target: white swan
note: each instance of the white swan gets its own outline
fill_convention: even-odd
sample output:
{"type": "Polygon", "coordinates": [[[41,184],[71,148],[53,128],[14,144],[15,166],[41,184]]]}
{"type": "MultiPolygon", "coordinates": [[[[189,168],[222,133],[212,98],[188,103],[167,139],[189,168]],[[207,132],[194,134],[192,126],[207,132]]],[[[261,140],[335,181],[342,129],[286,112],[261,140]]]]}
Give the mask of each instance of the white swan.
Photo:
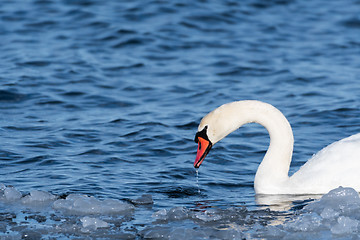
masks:
{"type": "Polygon", "coordinates": [[[246,123],[255,122],[264,126],[267,130],[270,136],[270,145],[256,173],[254,183],[255,192],[258,194],[322,194],[340,186],[353,188],[360,192],[360,133],[336,142],[323,149],[306,162],[296,173],[289,177],[288,173],[292,156],[294,139],[291,127],[284,115],[277,109],[269,104],[253,100],[247,100],[234,102],[222,105],[205,116],[199,125],[195,140],[198,144],[198,148],[196,158],[193,167],[198,168],[213,145],[246,123]]]}

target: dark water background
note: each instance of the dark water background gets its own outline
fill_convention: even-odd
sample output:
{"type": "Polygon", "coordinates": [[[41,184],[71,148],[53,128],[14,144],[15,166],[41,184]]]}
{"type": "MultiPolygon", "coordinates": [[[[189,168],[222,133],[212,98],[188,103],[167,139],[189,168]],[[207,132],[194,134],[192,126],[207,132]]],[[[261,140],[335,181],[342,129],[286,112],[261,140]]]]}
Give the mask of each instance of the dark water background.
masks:
{"type": "Polygon", "coordinates": [[[119,199],[137,198],[143,194],[151,194],[154,202],[151,209],[137,208],[130,224],[141,224],[143,228],[151,224],[151,214],[159,209],[208,203],[225,207],[242,205],[250,209],[257,209],[253,187],[253,179],[257,168],[268,146],[268,137],[265,129],[256,125],[246,126],[216,145],[200,169],[198,188],[193,165],[197,146],[193,141],[201,117],[221,104],[236,100],[255,99],[271,103],[280,109],[292,125],[295,137],[295,147],[291,172],[295,171],[314,153],[335,140],[360,132],[360,0],[330,1],[260,1],[256,0],[236,1],[159,1],[31,0],[27,1],[5,0],[0,5],[0,182],[14,186],[25,194],[32,190],[42,190],[58,195],[73,193],[87,194],[102,199],[108,198],[119,199]]]}

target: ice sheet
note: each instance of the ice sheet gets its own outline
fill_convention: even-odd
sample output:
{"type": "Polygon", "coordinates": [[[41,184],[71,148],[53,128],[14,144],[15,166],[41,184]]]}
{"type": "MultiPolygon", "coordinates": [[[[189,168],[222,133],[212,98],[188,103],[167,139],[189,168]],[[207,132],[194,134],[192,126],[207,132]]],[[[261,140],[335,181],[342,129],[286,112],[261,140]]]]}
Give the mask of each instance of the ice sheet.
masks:
{"type": "Polygon", "coordinates": [[[231,207],[203,206],[201,208],[180,206],[167,209],[153,207],[154,202],[151,195],[144,195],[126,202],[115,199],[98,199],[92,196],[77,194],[71,194],[63,198],[44,191],[35,190],[25,195],[13,187],[0,184],[0,203],[2,210],[0,216],[0,237],[8,237],[12,239],[31,238],[71,236],[76,237],[83,237],[90,233],[93,237],[104,238],[131,239],[137,238],[142,239],[238,239],[246,238],[257,239],[318,239],[341,238],[356,238],[360,233],[360,196],[353,188],[337,188],[324,195],[320,199],[307,203],[303,208],[284,211],[272,211],[268,209],[249,210],[244,206],[231,207]],[[142,224],[132,223],[138,211],[149,211],[151,218],[149,222],[142,224]]]}

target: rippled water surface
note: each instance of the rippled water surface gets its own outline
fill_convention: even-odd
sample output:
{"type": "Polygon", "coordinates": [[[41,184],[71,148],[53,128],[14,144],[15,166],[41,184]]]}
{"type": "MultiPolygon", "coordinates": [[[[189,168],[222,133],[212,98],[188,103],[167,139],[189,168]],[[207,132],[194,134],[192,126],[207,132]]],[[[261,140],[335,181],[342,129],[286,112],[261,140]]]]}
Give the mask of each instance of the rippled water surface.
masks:
{"type": "MultiPolygon", "coordinates": [[[[245,126],[215,146],[200,169],[198,179],[193,164],[197,146],[193,140],[201,117],[223,103],[245,99],[256,99],[271,103],[282,111],[292,125],[295,137],[295,146],[291,174],[314,153],[336,140],[360,132],[360,20],[358,0],[332,1],[256,1],[172,1],[28,0],[4,0],[0,5],[0,180],[3,184],[1,201],[0,236],[7,239],[30,238],[89,238],[93,236],[107,238],[173,238],[215,239],[264,238],[281,235],[256,235],[252,229],[263,229],[292,219],[307,201],[308,197],[298,200],[290,196],[280,201],[289,202],[278,209],[265,210],[262,203],[270,203],[255,196],[252,179],[269,143],[266,130],[256,125],[245,126]],[[30,207],[21,200],[9,201],[4,198],[4,188],[11,185],[25,197],[32,191],[51,193],[57,199],[63,199],[72,194],[85,194],[98,200],[119,200],[132,206],[123,213],[87,212],[80,216],[73,208],[69,215],[54,207],[53,198],[47,206],[30,207]],[[110,226],[90,228],[85,226],[84,215],[104,220],[110,226]],[[213,220],[208,223],[208,216],[222,216],[213,220]]],[[[317,237],[329,238],[326,232],[317,237]]]]}

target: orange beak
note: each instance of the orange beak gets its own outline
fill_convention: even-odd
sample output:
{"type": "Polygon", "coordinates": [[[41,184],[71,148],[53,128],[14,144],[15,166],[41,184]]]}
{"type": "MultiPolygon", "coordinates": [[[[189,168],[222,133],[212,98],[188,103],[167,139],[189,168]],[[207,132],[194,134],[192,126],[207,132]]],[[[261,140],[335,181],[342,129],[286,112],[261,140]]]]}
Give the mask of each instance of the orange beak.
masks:
{"type": "Polygon", "coordinates": [[[212,143],[208,140],[205,139],[201,137],[199,137],[197,138],[198,144],[198,146],[196,158],[194,163],[194,167],[197,168],[199,168],[206,156],[209,152],[212,146],[212,143]]]}

